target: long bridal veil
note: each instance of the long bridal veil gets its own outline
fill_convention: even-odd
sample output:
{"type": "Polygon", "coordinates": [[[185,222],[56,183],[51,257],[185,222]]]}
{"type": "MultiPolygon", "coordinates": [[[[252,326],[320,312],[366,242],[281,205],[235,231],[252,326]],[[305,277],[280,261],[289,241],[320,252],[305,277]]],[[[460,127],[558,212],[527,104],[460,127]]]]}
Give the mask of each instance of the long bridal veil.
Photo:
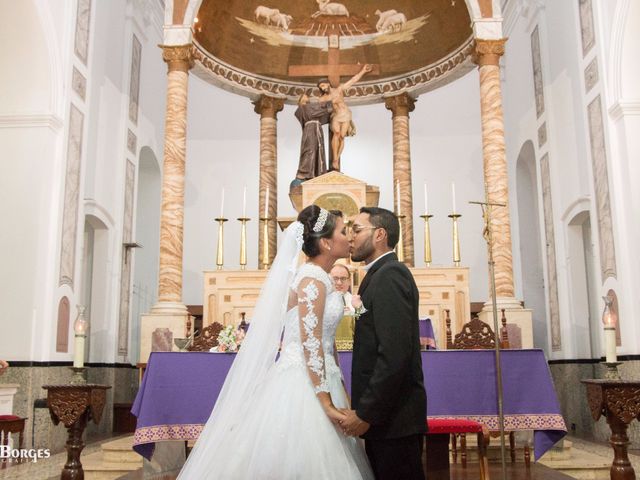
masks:
{"type": "Polygon", "coordinates": [[[288,288],[295,272],[302,246],[303,225],[299,222],[295,222],[286,229],[276,257],[259,296],[247,334],[227,376],[226,380],[210,416],[178,479],[195,479],[206,470],[211,461],[211,457],[225,441],[225,436],[245,415],[245,406],[267,371],[274,363],[278,352],[288,299],[288,288]]]}

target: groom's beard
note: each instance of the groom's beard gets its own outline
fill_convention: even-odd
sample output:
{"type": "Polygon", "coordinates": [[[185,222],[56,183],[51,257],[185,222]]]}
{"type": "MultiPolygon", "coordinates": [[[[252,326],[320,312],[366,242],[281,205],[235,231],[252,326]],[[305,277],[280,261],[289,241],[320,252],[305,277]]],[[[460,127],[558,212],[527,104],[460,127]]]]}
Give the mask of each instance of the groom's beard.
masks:
{"type": "Polygon", "coordinates": [[[367,240],[362,243],[363,244],[356,248],[355,247],[353,252],[351,256],[353,262],[359,262],[363,261],[368,258],[373,254],[374,250],[372,239],[371,235],[367,240]]]}

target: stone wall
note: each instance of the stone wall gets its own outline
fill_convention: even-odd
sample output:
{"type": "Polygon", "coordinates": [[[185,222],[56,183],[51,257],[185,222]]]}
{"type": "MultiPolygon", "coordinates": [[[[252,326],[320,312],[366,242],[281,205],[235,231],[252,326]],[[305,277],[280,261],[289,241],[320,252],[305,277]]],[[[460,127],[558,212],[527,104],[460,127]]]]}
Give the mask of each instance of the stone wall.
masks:
{"type": "MultiPolygon", "coordinates": [[[[604,416],[597,422],[593,421],[587,402],[585,387],[579,382],[583,379],[604,378],[604,367],[599,363],[593,363],[589,360],[584,362],[577,361],[571,362],[550,364],[550,369],[562,411],[569,433],[586,440],[608,441],[611,433],[604,416]]],[[[625,361],[619,368],[622,379],[640,379],[640,360],[625,361]]],[[[636,449],[640,448],[640,422],[635,421],[629,426],[628,435],[631,442],[630,448],[636,449]]]]}
{"type": "MultiPolygon", "coordinates": [[[[50,448],[53,454],[62,451],[67,438],[66,429],[60,424],[54,427],[47,408],[34,408],[34,402],[38,399],[46,399],[47,393],[41,386],[49,384],[68,384],[72,376],[69,368],[65,366],[45,366],[19,367],[11,366],[2,377],[2,383],[13,383],[21,385],[14,398],[14,414],[28,419],[26,424],[24,446],[31,449],[32,437],[34,448],[50,448]]],[[[88,379],[90,383],[104,384],[113,387],[107,391],[107,401],[101,422],[98,426],[91,422],[87,427],[84,438],[86,443],[111,435],[113,424],[113,403],[132,403],[138,390],[138,370],[130,366],[126,366],[92,367],[88,368],[88,379]]]]}

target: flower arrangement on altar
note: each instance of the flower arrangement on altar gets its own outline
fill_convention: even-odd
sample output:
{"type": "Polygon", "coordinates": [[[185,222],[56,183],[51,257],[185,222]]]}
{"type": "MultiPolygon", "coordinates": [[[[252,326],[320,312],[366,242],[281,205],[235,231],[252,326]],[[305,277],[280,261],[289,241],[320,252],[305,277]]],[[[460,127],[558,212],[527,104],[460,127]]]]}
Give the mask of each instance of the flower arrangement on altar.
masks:
{"type": "Polygon", "coordinates": [[[244,329],[235,327],[234,325],[228,325],[222,329],[217,337],[218,345],[211,348],[210,352],[220,353],[229,352],[237,352],[239,349],[246,334],[244,329]]]}

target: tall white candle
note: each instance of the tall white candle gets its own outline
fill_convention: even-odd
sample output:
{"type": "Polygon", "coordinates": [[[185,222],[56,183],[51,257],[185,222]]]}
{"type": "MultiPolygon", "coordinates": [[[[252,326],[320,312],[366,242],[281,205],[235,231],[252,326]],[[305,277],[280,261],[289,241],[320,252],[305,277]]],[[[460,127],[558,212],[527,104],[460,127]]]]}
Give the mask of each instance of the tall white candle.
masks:
{"type": "Polygon", "coordinates": [[[74,351],[73,368],[82,368],[84,365],[84,356],[85,336],[76,334],[75,337],[74,347],[74,351]]]}
{"type": "Polygon", "coordinates": [[[269,188],[267,185],[265,196],[265,203],[264,218],[268,218],[269,204],[269,188]]]}
{"type": "Polygon", "coordinates": [[[225,194],[225,190],[223,187],[221,194],[220,214],[219,218],[224,218],[223,214],[224,210],[224,202],[225,194]]]}
{"type": "Polygon", "coordinates": [[[242,218],[246,218],[246,197],[247,189],[245,184],[243,192],[243,203],[242,218]]]}
{"type": "Polygon", "coordinates": [[[428,198],[427,185],[425,181],[424,184],[424,206],[425,214],[426,216],[429,212],[428,207],[428,198]]]}
{"type": "Polygon", "coordinates": [[[400,216],[401,214],[401,208],[400,191],[399,180],[397,180],[396,183],[396,191],[397,211],[397,215],[400,216]]]}
{"type": "Polygon", "coordinates": [[[455,183],[453,182],[451,183],[452,201],[452,205],[453,211],[452,213],[456,214],[456,202],[455,187],[455,183]]]}
{"type": "Polygon", "coordinates": [[[616,346],[616,328],[605,327],[604,331],[605,335],[605,345],[606,363],[613,363],[617,361],[616,346]]]}

